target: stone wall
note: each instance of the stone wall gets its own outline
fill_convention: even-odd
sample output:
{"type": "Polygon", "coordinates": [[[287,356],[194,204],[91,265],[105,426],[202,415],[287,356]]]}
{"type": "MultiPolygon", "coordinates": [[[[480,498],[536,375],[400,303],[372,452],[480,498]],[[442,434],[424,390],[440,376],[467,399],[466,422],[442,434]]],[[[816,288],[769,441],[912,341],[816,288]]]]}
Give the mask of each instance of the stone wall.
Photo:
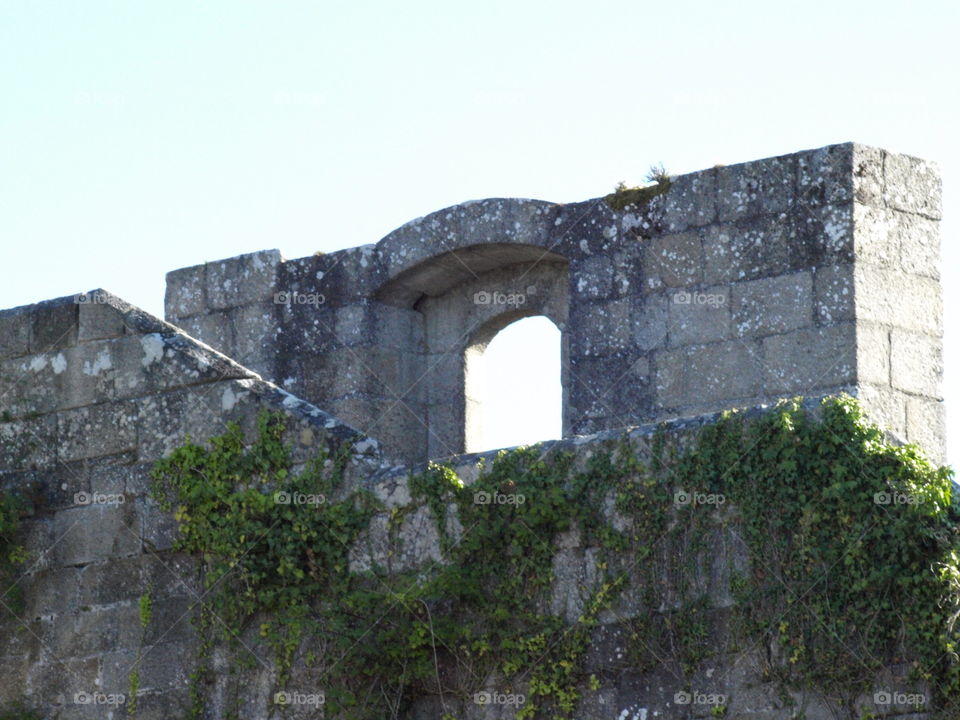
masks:
{"type": "Polygon", "coordinates": [[[237,421],[249,434],[260,410],[278,410],[291,420],[291,442],[300,457],[312,456],[324,445],[337,446],[348,438],[361,437],[357,469],[380,467],[377,444],[322,411],[265,382],[254,373],[179,331],[100,290],[0,313],[0,488],[28,496],[34,509],[22,528],[29,559],[13,586],[0,590],[0,702],[24,698],[52,719],[123,717],[123,707],[80,704],[75,698],[129,694],[130,674],[138,666],[142,680],[141,719],[183,717],[196,639],[190,620],[202,595],[191,559],[170,553],[176,522],[148,497],[152,463],[189,436],[198,442],[224,432],[228,421],[237,421]],[[144,632],[139,624],[138,599],[149,591],[153,597],[155,622],[144,632]],[[22,592],[22,610],[12,599],[22,592]]]}
{"type": "MultiPolygon", "coordinates": [[[[927,162],[848,144],[675,177],[668,191],[643,206],[615,211],[602,199],[564,205],[528,200],[492,199],[459,205],[408,223],[374,245],[290,260],[268,250],[169,273],[166,303],[167,324],[100,290],[0,312],[0,489],[15,489],[32,500],[22,537],[30,558],[15,586],[0,594],[0,701],[23,698],[57,720],[104,717],[104,708],[77,702],[77,697],[128,693],[130,670],[140,666],[139,718],[184,718],[197,639],[189,623],[201,594],[192,560],[170,551],[176,523],[149,498],[149,469],[187,435],[202,442],[236,420],[249,436],[261,409],[282,411],[292,423],[288,439],[299,461],[351,439],[360,439],[347,475],[395,508],[411,502],[405,477],[424,459],[451,456],[466,480],[476,475],[476,456],[457,456],[472,447],[470,366],[498,330],[522,316],[546,315],[563,331],[564,447],[582,460],[617,429],[634,426],[631,439],[641,456],[657,421],[668,420],[667,435],[681,437],[714,418],[675,420],[792,395],[817,396],[848,389],[899,438],[920,443],[934,460],[943,458],[941,310],[938,264],[939,180],[927,162]],[[136,602],[148,589],[154,599],[154,623],[140,627],[136,602]],[[22,610],[3,599],[22,589],[22,610]]],[[[623,621],[636,610],[625,604],[603,618],[588,663],[611,682],[582,701],[579,719],[685,717],[704,708],[678,708],[673,696],[681,687],[670,664],[643,673],[618,658],[623,621]]],[[[794,712],[763,676],[760,651],[728,648],[695,678],[694,689],[726,694],[736,717],[787,718],[794,712]]],[[[557,544],[552,610],[568,618],[577,615],[590,584],[594,551],[572,535],[557,544]]],[[[745,564],[734,525],[720,523],[701,581],[719,628],[730,608],[728,575],[745,564]]],[[[248,717],[275,717],[271,669],[260,667],[239,678],[223,675],[214,691],[211,717],[221,717],[228,692],[239,692],[248,717]]],[[[423,513],[412,513],[400,531],[401,559],[410,565],[439,559],[437,539],[423,513]]],[[[834,712],[813,694],[793,698],[810,718],[829,718],[834,712]]],[[[466,704],[456,712],[477,720],[510,716],[507,710],[466,704]]],[[[376,531],[353,557],[358,567],[377,559],[376,531]]],[[[437,701],[424,698],[410,717],[438,718],[437,701]]],[[[309,670],[297,667],[292,686],[316,687],[309,670]]],[[[663,563],[691,561],[676,547],[665,554],[663,563]]],[[[123,706],[111,706],[112,718],[125,717],[123,706]]],[[[894,667],[885,683],[902,683],[894,667]]]]}
{"type": "Polygon", "coordinates": [[[763,402],[790,395],[848,391],[859,395],[879,422],[943,459],[943,413],[940,387],[942,314],[938,272],[940,187],[935,170],[926,162],[853,143],[673,177],[669,190],[644,204],[615,211],[601,198],[563,205],[539,201],[492,199],[447,208],[402,226],[376,244],[283,262],[276,250],[179,270],[168,275],[167,319],[288,389],[380,439],[389,455],[407,463],[472,450],[469,361],[503,325],[524,316],[544,314],[563,330],[563,428],[567,436],[763,402]]]}

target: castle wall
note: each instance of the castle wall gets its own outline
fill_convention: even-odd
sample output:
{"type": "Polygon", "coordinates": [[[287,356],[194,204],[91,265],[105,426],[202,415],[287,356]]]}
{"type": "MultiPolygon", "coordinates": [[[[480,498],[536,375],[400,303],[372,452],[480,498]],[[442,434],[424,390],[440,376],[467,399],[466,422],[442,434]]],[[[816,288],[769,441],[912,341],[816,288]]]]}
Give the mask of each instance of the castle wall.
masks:
{"type": "Polygon", "coordinates": [[[943,459],[942,360],[942,314],[938,272],[940,187],[935,169],[922,161],[850,143],[674,177],[666,192],[616,211],[602,198],[562,205],[539,201],[493,199],[462,204],[410,222],[375,244],[285,262],[275,250],[175,271],[168,276],[167,320],[377,438],[397,461],[413,463],[470,449],[470,419],[477,404],[464,373],[473,338],[498,310],[504,320],[541,312],[563,329],[563,434],[567,436],[771,401],[786,396],[846,390],[859,395],[876,419],[907,440],[919,442],[934,459],[943,459]],[[477,293],[525,299],[524,306],[478,302],[477,293]]]}
{"type": "MultiPolygon", "coordinates": [[[[380,466],[376,444],[329,415],[263,381],[256,374],[164,323],[102,291],[94,292],[0,312],[0,491],[14,491],[30,500],[30,513],[22,522],[21,539],[29,557],[12,585],[0,588],[0,705],[23,698],[47,716],[65,720],[125,716],[123,707],[77,703],[75,696],[129,695],[130,673],[139,667],[142,693],[138,717],[144,720],[186,716],[188,705],[188,682],[198,641],[190,622],[203,595],[192,559],[170,552],[177,522],[149,497],[152,464],[190,436],[197,443],[224,432],[228,421],[237,421],[250,437],[260,410],[280,411],[291,421],[289,441],[301,461],[356,436],[375,468],[380,466]],[[147,592],[153,597],[155,624],[142,629],[137,600],[147,592]],[[13,602],[22,591],[22,608],[13,602]]],[[[360,456],[355,467],[367,474],[371,469],[360,456]]]]}

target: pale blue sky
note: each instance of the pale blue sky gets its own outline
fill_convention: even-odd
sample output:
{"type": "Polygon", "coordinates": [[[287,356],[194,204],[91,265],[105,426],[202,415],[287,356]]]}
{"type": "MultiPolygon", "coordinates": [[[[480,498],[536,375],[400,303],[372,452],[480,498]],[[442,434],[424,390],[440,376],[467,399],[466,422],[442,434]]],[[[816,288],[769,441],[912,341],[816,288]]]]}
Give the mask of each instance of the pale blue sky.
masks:
{"type": "MultiPolygon", "coordinates": [[[[274,246],[289,258],[372,242],[413,217],[468,199],[510,195],[571,202],[607,193],[619,179],[637,184],[653,162],[677,173],[853,140],[939,161],[945,181],[944,270],[946,296],[948,408],[960,401],[951,362],[956,356],[959,255],[954,238],[960,204],[958,142],[958,5],[950,2],[635,2],[299,2],[242,0],[191,2],[0,0],[0,234],[3,250],[0,307],[10,307],[100,286],[161,315],[164,274],[169,269],[274,246]]],[[[952,412],[951,437],[960,429],[952,412]]]]}

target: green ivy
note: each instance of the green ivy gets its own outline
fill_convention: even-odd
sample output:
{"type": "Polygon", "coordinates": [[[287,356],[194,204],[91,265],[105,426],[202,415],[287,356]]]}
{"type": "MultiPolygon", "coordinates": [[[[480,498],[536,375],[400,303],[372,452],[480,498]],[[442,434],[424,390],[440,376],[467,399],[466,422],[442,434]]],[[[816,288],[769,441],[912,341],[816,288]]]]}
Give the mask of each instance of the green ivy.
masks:
{"type": "Polygon", "coordinates": [[[155,495],[180,521],[178,549],[197,554],[212,599],[200,612],[201,655],[192,685],[195,717],[201,717],[211,648],[254,626],[274,652],[281,686],[295,661],[323,668],[328,715],[356,719],[398,714],[419,696],[466,699],[495,677],[498,689],[526,696],[517,718],[571,718],[584,689],[597,690],[604,680],[586,672],[583,665],[601,614],[629,593],[636,611],[622,621],[628,636],[625,663],[642,670],[670,660],[689,679],[715,651],[710,609],[698,583],[715,528],[734,527],[750,550],[750,573],[730,578],[730,593],[738,603],[733,624],[757,644],[780,648],[769,669],[785,686],[813,686],[841,694],[867,689],[880,667],[904,660],[944,698],[960,691],[954,622],[960,605],[960,544],[949,469],[932,467],[913,446],[893,447],[848,396],[825,400],[816,419],[795,400],[754,418],[728,413],[685,443],[658,430],[642,458],[626,439],[576,454],[532,448],[503,452],[468,487],[450,467],[434,464],[408,481],[413,503],[387,511],[364,489],[347,490],[343,476],[351,448],[323,455],[295,472],[279,415],[262,415],[257,438],[249,445],[236,425],[204,447],[189,442],[155,467],[155,495]],[[558,541],[567,532],[580,534],[580,546],[596,548],[596,575],[577,619],[570,624],[550,610],[558,541]],[[398,531],[418,512],[426,512],[436,529],[444,559],[412,568],[399,565],[398,531]],[[378,513],[386,517],[392,540],[383,566],[351,572],[348,555],[378,513]],[[674,505],[680,490],[726,501],[717,509],[674,505]],[[278,504],[276,492],[324,498],[313,505],[278,504]],[[666,605],[663,572],[669,566],[675,603],[666,605]],[[324,647],[324,658],[303,652],[305,647],[324,647]]]}
{"type": "Polygon", "coordinates": [[[16,611],[21,603],[22,597],[20,585],[10,586],[16,567],[26,560],[26,551],[18,542],[17,535],[25,505],[21,497],[15,493],[0,491],[0,595],[3,599],[4,605],[16,611]]]}

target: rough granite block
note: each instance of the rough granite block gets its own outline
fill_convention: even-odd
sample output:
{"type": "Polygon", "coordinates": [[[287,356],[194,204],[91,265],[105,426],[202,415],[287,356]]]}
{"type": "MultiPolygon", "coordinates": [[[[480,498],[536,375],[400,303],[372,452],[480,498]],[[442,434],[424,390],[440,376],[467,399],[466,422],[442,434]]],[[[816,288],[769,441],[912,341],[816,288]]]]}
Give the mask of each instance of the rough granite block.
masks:
{"type": "Polygon", "coordinates": [[[71,296],[38,304],[31,311],[31,321],[30,350],[34,353],[46,353],[65,348],[77,344],[79,303],[75,302],[75,298],[71,296]]]}
{"type": "Polygon", "coordinates": [[[208,263],[206,271],[206,290],[207,304],[211,310],[231,308],[256,302],[270,301],[278,290],[276,286],[277,268],[282,262],[279,250],[264,250],[220,261],[208,263]]]}
{"type": "Polygon", "coordinates": [[[115,308],[108,304],[97,302],[80,303],[78,310],[79,318],[78,341],[83,342],[118,337],[124,334],[126,327],[123,315],[115,308]]]}
{"type": "Polygon", "coordinates": [[[713,286],[701,291],[678,291],[668,294],[668,317],[667,330],[670,347],[707,343],[730,338],[731,326],[731,295],[729,286],[713,286]]]}
{"type": "Polygon", "coordinates": [[[894,388],[916,395],[920,395],[937,400],[942,400],[941,384],[943,372],[942,355],[942,340],[928,335],[895,328],[890,331],[890,359],[891,383],[894,388]]]}
{"type": "Polygon", "coordinates": [[[786,212],[795,202],[796,182],[796,158],[792,156],[783,156],[730,166],[716,167],[718,212],[717,219],[721,222],[728,222],[755,215],[786,212]]]}
{"type": "Polygon", "coordinates": [[[937,166],[934,163],[905,155],[887,154],[885,165],[885,188],[884,197],[888,206],[894,209],[925,216],[934,219],[940,219],[942,215],[942,184],[937,166]]]}
{"type": "Polygon", "coordinates": [[[785,332],[813,324],[813,283],[809,271],[732,284],[731,289],[731,309],[734,332],[741,336],[758,336],[785,332]]]}
{"type": "Polygon", "coordinates": [[[168,272],[166,276],[165,309],[165,317],[170,323],[179,324],[185,318],[206,312],[208,308],[206,300],[206,265],[202,264],[168,272]]]}
{"type": "Polygon", "coordinates": [[[763,339],[763,353],[765,373],[764,390],[775,397],[787,394],[809,394],[821,390],[828,390],[856,383],[855,325],[851,322],[832,326],[798,329],[782,335],[769,336],[763,339]]]}
{"type": "Polygon", "coordinates": [[[29,338],[31,323],[30,314],[22,309],[14,309],[0,312],[0,360],[25,355],[29,352],[29,338]]]}

